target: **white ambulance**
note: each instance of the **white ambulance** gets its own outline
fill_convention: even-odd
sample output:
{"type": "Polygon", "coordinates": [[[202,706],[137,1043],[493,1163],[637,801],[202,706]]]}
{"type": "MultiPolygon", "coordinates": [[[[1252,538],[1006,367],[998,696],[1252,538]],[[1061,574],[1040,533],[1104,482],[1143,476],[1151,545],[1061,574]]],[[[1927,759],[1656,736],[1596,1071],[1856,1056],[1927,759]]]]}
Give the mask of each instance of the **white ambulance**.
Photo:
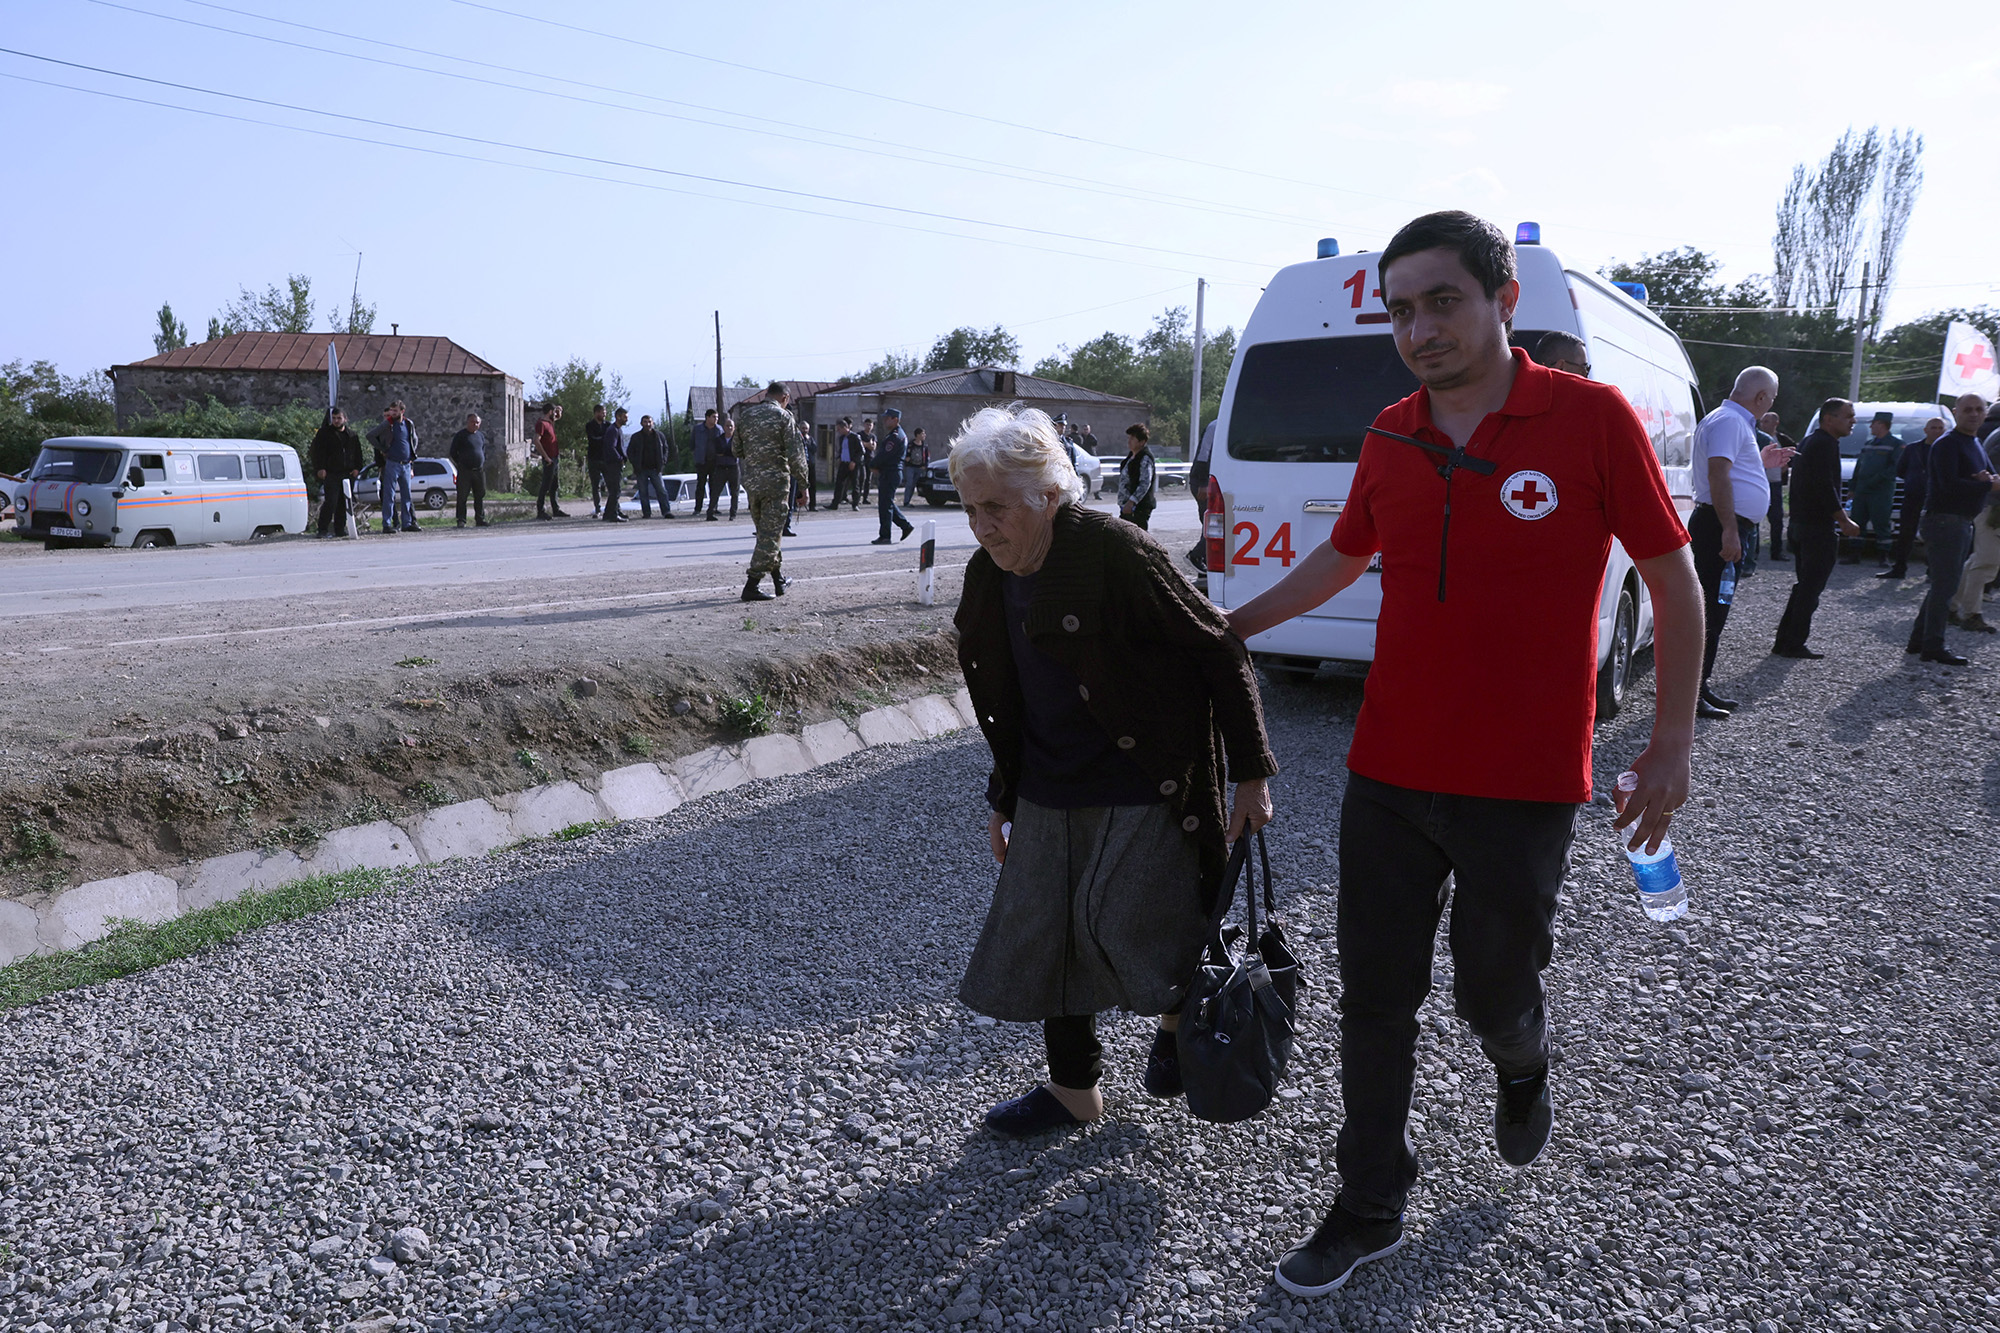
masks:
{"type": "MultiPolygon", "coordinates": [[[[1209,595],[1221,608],[1237,607],[1272,586],[1314,545],[1327,541],[1348,494],[1365,433],[1381,410],[1419,387],[1394,346],[1373,253],[1341,256],[1333,241],[1320,242],[1320,258],[1281,269],[1266,288],[1243,331],[1222,398],[1211,465],[1206,526],[1209,595]]],[[[1585,340],[1593,378],[1621,388],[1649,432],[1682,517],[1692,509],[1691,433],[1702,412],[1692,366],[1677,336],[1633,292],[1565,265],[1540,243],[1536,224],[1523,223],[1516,235],[1521,294],[1513,325],[1513,341],[1532,351],[1544,333],[1560,330],[1585,340]]],[[[1313,672],[1323,664],[1372,662],[1380,600],[1380,574],[1372,571],[1315,610],[1250,639],[1249,648],[1269,668],[1313,672]]],[[[1598,717],[1613,717],[1623,702],[1634,655],[1653,639],[1650,599],[1623,547],[1613,541],[1600,600],[1598,717]]]]}
{"type": "Polygon", "coordinates": [[[260,440],[99,437],[62,437],[47,440],[17,497],[17,530],[25,537],[42,540],[49,546],[164,546],[236,541],[304,531],[308,515],[307,490],[297,454],[288,446],[260,440]]]}

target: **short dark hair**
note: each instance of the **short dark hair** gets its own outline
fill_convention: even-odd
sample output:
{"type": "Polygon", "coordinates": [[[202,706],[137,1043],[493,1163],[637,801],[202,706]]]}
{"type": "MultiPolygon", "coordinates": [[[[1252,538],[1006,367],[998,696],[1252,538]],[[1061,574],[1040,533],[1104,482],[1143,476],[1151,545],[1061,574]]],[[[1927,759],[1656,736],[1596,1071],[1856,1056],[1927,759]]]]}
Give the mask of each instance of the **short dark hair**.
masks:
{"type": "Polygon", "coordinates": [[[714,417],[718,415],[718,410],[712,407],[704,410],[704,418],[714,417]]]}
{"type": "Polygon", "coordinates": [[[767,397],[776,397],[780,395],[789,396],[790,390],[786,382],[779,380],[773,380],[768,383],[765,390],[767,397]]]}
{"type": "Polygon", "coordinates": [[[1542,365],[1553,365],[1556,360],[1567,360],[1587,364],[1589,359],[1587,346],[1582,339],[1572,334],[1558,330],[1547,333],[1536,344],[1534,359],[1542,365]]]}
{"type": "MultiPolygon", "coordinates": [[[[1830,414],[1844,410],[1853,411],[1855,405],[1849,400],[1839,397],[1830,397],[1822,403],[1819,413],[1822,421],[1830,414]]],[[[1879,413],[1875,419],[1880,419],[1879,413]]]]}
{"type": "Polygon", "coordinates": [[[1453,250],[1462,265],[1478,280],[1486,297],[1492,299],[1504,285],[1517,277],[1515,249],[1496,225],[1460,209],[1428,213],[1404,225],[1381,252],[1378,264],[1378,279],[1385,283],[1389,269],[1396,260],[1416,252],[1438,248],[1453,250]]]}
{"type": "Polygon", "coordinates": [[[601,403],[594,404],[593,411],[600,412],[606,410],[605,404],[601,403]]]}
{"type": "Polygon", "coordinates": [[[1127,427],[1125,434],[1137,438],[1141,444],[1148,443],[1150,436],[1148,428],[1143,424],[1136,423],[1127,427]]]}

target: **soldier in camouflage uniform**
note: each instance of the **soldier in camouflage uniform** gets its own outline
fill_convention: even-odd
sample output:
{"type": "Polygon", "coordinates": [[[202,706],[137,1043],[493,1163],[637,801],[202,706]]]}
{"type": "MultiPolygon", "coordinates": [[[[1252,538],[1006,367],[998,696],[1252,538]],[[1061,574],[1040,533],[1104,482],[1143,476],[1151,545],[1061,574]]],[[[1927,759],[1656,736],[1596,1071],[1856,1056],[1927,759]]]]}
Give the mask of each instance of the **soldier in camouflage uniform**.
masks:
{"type": "Polygon", "coordinates": [[[749,602],[772,599],[758,587],[763,573],[771,573],[775,593],[782,596],[788,585],[781,572],[780,540],[786,524],[792,493],[807,480],[807,464],[804,445],[794,418],[788,409],[789,392],[781,380],[767,386],[765,401],[743,411],[735,437],[742,482],[756,536],[742,601],[749,602]]]}

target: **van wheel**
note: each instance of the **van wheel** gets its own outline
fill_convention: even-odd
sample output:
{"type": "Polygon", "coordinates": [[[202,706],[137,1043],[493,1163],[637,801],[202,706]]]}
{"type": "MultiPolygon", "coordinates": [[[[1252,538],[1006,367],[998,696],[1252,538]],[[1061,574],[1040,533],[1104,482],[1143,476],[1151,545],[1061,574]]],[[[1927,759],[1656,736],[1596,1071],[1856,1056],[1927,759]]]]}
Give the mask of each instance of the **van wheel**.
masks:
{"type": "Polygon", "coordinates": [[[251,540],[259,540],[283,534],[284,530],[281,525],[265,525],[257,528],[251,535],[251,540]]]}
{"type": "Polygon", "coordinates": [[[1621,589],[1615,615],[1612,643],[1604,665],[1598,673],[1597,684],[1596,716],[1600,719],[1616,718],[1623,707],[1630,683],[1635,647],[1637,618],[1635,597],[1628,585],[1621,589]]]}
{"type": "Polygon", "coordinates": [[[424,493],[423,502],[424,507],[430,510],[439,511],[444,510],[446,503],[446,495],[442,489],[431,488],[424,493]]]}
{"type": "Polygon", "coordinates": [[[137,535],[132,544],[134,549],[150,549],[174,545],[171,535],[157,531],[145,531],[137,535]]]}

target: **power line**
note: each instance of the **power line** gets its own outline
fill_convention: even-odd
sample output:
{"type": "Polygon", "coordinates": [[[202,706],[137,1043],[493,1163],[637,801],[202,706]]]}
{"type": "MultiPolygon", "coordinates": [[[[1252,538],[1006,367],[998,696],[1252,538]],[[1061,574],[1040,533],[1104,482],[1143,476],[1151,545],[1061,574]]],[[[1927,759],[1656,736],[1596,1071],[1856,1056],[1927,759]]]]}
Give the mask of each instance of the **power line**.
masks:
{"type": "MultiPolygon", "coordinates": [[[[532,146],[302,106],[119,71],[2,47],[0,53],[69,68],[191,93],[402,132],[423,134],[478,146],[523,152],[588,164],[642,172],[832,204],[847,204],[851,201],[838,197],[644,164],[532,146]]],[[[1267,268],[1268,264],[1229,256],[1210,255],[1136,243],[1108,241],[1089,236],[881,203],[870,203],[870,210],[892,212],[934,221],[953,222],[1057,239],[1150,252],[1174,257],[1267,268]]]]}
{"type": "MultiPolygon", "coordinates": [[[[740,356],[809,358],[868,354],[887,350],[914,347],[920,339],[889,340],[871,347],[818,352],[780,351],[752,349],[739,352],[740,356]]],[[[1010,329],[1032,327],[1036,325],[1130,304],[1183,290],[1181,283],[1172,287],[1080,310],[1028,320],[1012,321],[1001,321],[1002,326],[1010,329]]]]}
{"type": "MultiPolygon", "coordinates": [[[[1094,255],[1026,242],[942,230],[870,217],[859,217],[767,201],[747,199],[650,182],[630,180],[555,167],[482,156],[423,145],[405,143],[243,116],[206,108],[192,107],[53,81],[1,70],[0,77],[137,105],[173,110],[257,127],[567,178],[667,193],[770,210],[1095,261],[1124,264],[1197,276],[1195,272],[1156,262],[1113,255],[1094,255]]],[[[1211,286],[1256,287],[1256,283],[1210,278],[1211,286]]]]}
{"type": "Polygon", "coordinates": [[[1788,347],[1681,338],[1682,343],[1697,345],[1763,351],[1778,351],[1788,353],[1817,354],[1852,358],[1852,350],[1835,350],[1788,347]]]}
{"type": "MultiPolygon", "coordinates": [[[[393,51],[465,64],[536,81],[526,85],[411,64],[403,68],[437,77],[624,112],[933,167],[972,172],[1135,201],[1179,207],[1220,216],[1305,226],[1342,224],[1271,210],[1205,202],[1141,187],[1119,187],[1037,167],[886,140],[872,140],[834,130],[718,108],[701,109],[781,128],[763,129],[686,113],[631,106],[541,86],[547,82],[608,92],[684,109],[694,105],[631,88],[613,87],[427,49],[263,15],[204,0],[182,0],[199,7],[393,51]],[[838,144],[815,134],[860,141],[838,144]]],[[[99,6],[164,21],[342,59],[373,64],[368,56],[123,4],[113,0],[89,0],[99,6]]]]}

